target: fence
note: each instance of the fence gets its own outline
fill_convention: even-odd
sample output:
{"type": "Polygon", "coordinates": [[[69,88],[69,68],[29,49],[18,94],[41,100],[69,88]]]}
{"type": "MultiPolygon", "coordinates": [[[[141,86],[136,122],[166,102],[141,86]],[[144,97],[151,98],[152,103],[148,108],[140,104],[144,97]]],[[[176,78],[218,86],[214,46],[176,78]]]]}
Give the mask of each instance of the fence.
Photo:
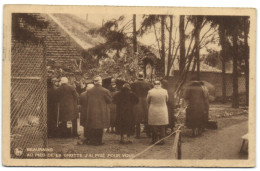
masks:
{"type": "Polygon", "coordinates": [[[38,44],[26,43],[12,43],[11,60],[11,125],[11,158],[27,158],[26,151],[27,148],[45,148],[47,140],[47,121],[46,98],[47,94],[46,75],[46,71],[44,49],[43,45],[38,44]]]}

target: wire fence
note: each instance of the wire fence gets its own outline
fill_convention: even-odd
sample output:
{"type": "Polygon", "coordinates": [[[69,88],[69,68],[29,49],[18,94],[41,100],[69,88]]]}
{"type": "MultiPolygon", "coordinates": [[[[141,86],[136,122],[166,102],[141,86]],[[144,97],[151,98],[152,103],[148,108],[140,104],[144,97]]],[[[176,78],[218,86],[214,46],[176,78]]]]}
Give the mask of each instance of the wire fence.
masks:
{"type": "Polygon", "coordinates": [[[27,158],[26,154],[27,148],[46,148],[47,144],[47,120],[46,97],[47,93],[46,76],[46,69],[44,56],[44,46],[40,44],[24,43],[12,43],[11,60],[11,120],[11,130],[11,158],[27,158]]]}

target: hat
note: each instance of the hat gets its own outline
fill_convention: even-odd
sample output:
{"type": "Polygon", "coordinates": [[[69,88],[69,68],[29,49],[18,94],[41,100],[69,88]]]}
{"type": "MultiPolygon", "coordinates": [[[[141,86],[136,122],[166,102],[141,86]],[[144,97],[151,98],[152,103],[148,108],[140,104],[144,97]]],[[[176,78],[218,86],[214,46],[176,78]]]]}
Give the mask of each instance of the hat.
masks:
{"type": "Polygon", "coordinates": [[[160,88],[161,86],[161,82],[159,81],[154,81],[154,87],[156,88],[160,88]]]}
{"type": "Polygon", "coordinates": [[[69,83],[68,82],[68,78],[66,77],[61,77],[60,83],[63,84],[69,83]]]}
{"type": "Polygon", "coordinates": [[[154,81],[154,85],[161,85],[161,82],[157,80],[158,81],[154,81]]]}
{"type": "Polygon", "coordinates": [[[122,86],[124,87],[130,90],[131,90],[130,84],[128,83],[126,83],[122,86]]]}
{"type": "Polygon", "coordinates": [[[90,83],[91,84],[88,84],[86,89],[88,90],[94,87],[94,84],[90,83]]]}
{"type": "Polygon", "coordinates": [[[137,78],[141,80],[145,79],[144,78],[144,73],[143,72],[139,72],[138,75],[138,77],[137,78]]]}
{"type": "Polygon", "coordinates": [[[102,85],[102,78],[99,76],[94,77],[94,81],[93,79],[95,85],[96,84],[102,85]]]}

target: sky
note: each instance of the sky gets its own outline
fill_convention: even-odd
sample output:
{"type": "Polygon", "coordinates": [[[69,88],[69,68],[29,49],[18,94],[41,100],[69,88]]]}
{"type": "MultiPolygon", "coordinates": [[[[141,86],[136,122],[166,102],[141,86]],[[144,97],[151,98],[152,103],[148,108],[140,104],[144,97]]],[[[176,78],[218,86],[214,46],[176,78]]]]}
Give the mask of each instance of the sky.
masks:
{"type": "MultiPolygon", "coordinates": [[[[93,23],[99,26],[102,26],[102,22],[105,22],[112,19],[117,19],[121,16],[116,14],[115,15],[99,14],[91,14],[82,13],[78,14],[73,14],[83,19],[87,19],[89,23],[90,22],[93,23]]],[[[158,46],[154,32],[151,29],[151,31],[141,37],[138,37],[138,41],[145,44],[149,46],[154,46],[152,47],[158,48],[158,46]]],[[[176,28],[178,28],[179,18],[179,16],[174,16],[173,21],[173,39],[177,41],[178,41],[179,37],[178,31],[175,35],[176,28]]],[[[137,15],[136,18],[136,24],[138,30],[140,28],[143,17],[142,15],[137,15]]],[[[132,19],[132,15],[125,15],[124,14],[125,18],[119,26],[119,28],[126,24],[128,21],[132,19]]],[[[210,44],[206,47],[213,49],[217,51],[221,50],[220,46],[216,43],[214,44],[210,44]]],[[[208,29],[209,29],[209,25],[206,25],[201,31],[201,38],[208,29]]],[[[200,52],[202,54],[207,54],[207,52],[206,48],[202,48],[200,52]]],[[[191,27],[187,27],[186,34],[188,34],[193,28],[191,27]]],[[[188,47],[190,41],[186,41],[186,47],[188,47]]],[[[167,37],[169,31],[165,31],[166,37],[167,37]]],[[[131,32],[133,28],[131,28],[126,32],[131,32]]],[[[160,36],[160,32],[157,32],[158,36],[160,36]]],[[[160,27],[160,24],[157,24],[158,28],[160,27]]],[[[212,33],[213,30],[208,33],[208,34],[212,33]]],[[[167,45],[168,43],[167,38],[166,39],[167,45]]]]}

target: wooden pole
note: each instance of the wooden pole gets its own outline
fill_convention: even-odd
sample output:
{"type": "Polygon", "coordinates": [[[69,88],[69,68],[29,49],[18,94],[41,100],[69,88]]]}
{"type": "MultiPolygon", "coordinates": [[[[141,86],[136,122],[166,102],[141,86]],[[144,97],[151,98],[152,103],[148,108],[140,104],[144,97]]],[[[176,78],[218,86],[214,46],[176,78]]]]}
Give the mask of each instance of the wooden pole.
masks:
{"type": "Polygon", "coordinates": [[[180,147],[181,143],[180,139],[181,135],[180,137],[181,131],[179,130],[177,130],[176,133],[174,140],[173,149],[173,155],[174,159],[180,159],[181,157],[181,153],[180,155],[181,149],[180,150],[181,145],[180,147]]]}

